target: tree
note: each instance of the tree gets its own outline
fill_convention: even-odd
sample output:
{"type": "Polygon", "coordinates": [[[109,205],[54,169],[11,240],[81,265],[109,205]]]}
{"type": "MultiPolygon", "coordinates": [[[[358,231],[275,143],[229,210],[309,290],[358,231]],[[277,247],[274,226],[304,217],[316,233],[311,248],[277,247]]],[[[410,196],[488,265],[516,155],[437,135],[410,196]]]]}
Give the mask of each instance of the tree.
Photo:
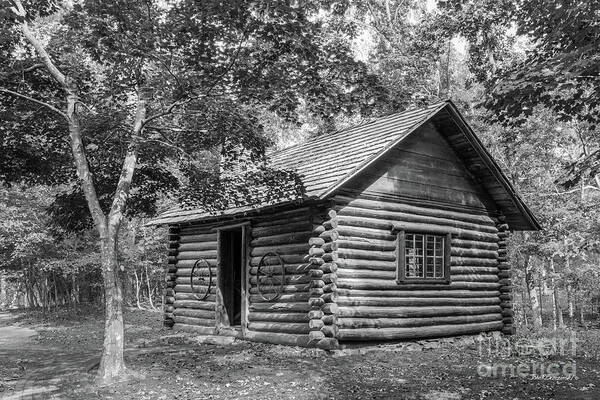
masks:
{"type": "Polygon", "coordinates": [[[302,195],[294,175],[285,171],[275,171],[261,164],[269,142],[252,110],[259,104],[294,122],[301,107],[326,119],[340,113],[371,112],[381,97],[364,64],[354,60],[348,44],[353,32],[339,20],[345,8],[323,1],[290,2],[244,1],[225,3],[218,1],[113,1],[109,3],[93,0],[61,4],[43,1],[3,0],[0,87],[3,120],[1,149],[5,157],[0,167],[2,180],[64,184],[70,188],[55,199],[54,214],[70,230],[93,226],[98,236],[104,284],[106,317],[104,344],[98,379],[107,382],[124,375],[122,299],[117,252],[119,230],[127,214],[153,214],[160,193],[179,191],[179,200],[214,208],[254,200],[256,192],[240,190],[242,186],[269,190],[272,196],[302,195]],[[235,160],[245,153],[258,167],[222,179],[217,168],[223,156],[235,160]]]}

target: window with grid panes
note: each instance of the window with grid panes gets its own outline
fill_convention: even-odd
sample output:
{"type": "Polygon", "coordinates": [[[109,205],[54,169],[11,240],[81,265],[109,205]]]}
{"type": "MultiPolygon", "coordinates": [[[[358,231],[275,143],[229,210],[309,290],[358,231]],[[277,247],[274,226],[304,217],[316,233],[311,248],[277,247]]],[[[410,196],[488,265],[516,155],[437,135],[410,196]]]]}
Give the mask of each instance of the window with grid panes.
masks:
{"type": "Polygon", "coordinates": [[[398,234],[398,265],[397,278],[399,282],[449,282],[450,252],[450,245],[451,237],[449,233],[445,235],[416,232],[400,231],[398,234]]]}

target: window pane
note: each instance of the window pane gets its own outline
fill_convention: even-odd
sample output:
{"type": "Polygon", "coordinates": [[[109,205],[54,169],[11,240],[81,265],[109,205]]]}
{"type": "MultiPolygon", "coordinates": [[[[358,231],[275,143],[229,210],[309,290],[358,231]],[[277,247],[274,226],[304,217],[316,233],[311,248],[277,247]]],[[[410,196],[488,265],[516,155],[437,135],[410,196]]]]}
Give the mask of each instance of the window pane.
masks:
{"type": "Polygon", "coordinates": [[[444,239],[445,238],[437,236],[439,237],[435,237],[435,255],[441,257],[443,257],[444,245],[444,239]]]}
{"type": "Polygon", "coordinates": [[[435,276],[441,278],[444,276],[443,269],[443,258],[437,257],[435,259],[435,276]]]}
{"type": "Polygon", "coordinates": [[[405,233],[405,276],[408,278],[444,278],[444,265],[445,237],[443,236],[418,234],[412,233],[405,233]]]}

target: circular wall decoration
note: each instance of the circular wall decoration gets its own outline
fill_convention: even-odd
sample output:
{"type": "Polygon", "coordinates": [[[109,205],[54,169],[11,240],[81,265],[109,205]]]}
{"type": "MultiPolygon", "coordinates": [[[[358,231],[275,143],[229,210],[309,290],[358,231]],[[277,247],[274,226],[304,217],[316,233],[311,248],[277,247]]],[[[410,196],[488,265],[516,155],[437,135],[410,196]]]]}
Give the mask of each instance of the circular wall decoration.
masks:
{"type": "Polygon", "coordinates": [[[285,266],[281,257],[278,253],[270,252],[262,256],[257,269],[257,290],[262,299],[270,302],[275,300],[282,294],[285,283],[285,266]],[[277,263],[266,265],[266,259],[272,257],[277,258],[277,263]]]}
{"type": "Polygon", "coordinates": [[[196,299],[201,301],[207,299],[213,286],[212,271],[211,265],[204,259],[200,258],[193,265],[190,276],[190,285],[192,293],[196,299]],[[209,272],[207,277],[205,272],[201,270],[205,269],[209,272]]]}

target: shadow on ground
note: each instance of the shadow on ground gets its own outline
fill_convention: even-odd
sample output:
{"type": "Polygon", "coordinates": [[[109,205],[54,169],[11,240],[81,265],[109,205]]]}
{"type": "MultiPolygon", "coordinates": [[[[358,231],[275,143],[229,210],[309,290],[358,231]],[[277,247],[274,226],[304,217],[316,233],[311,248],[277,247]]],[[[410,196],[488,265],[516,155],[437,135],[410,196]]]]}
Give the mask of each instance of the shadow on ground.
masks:
{"type": "Polygon", "coordinates": [[[104,399],[346,399],[362,398],[401,399],[596,399],[600,398],[600,358],[595,348],[600,337],[597,331],[584,332],[580,354],[541,357],[526,355],[495,356],[481,355],[475,343],[468,340],[447,341],[442,345],[431,343],[420,344],[410,343],[382,346],[363,351],[343,352],[331,355],[312,350],[237,341],[221,345],[218,340],[208,344],[193,335],[162,329],[160,314],[130,310],[126,314],[126,362],[137,378],[104,387],[94,386],[92,374],[87,372],[97,363],[101,345],[102,322],[99,313],[76,321],[49,322],[36,316],[0,314],[0,399],[43,399],[47,398],[104,399]],[[494,377],[481,374],[481,365],[496,365],[500,363],[512,365],[540,363],[575,364],[577,369],[576,377],[570,380],[548,379],[538,376],[515,377],[508,374],[494,377]]]}

